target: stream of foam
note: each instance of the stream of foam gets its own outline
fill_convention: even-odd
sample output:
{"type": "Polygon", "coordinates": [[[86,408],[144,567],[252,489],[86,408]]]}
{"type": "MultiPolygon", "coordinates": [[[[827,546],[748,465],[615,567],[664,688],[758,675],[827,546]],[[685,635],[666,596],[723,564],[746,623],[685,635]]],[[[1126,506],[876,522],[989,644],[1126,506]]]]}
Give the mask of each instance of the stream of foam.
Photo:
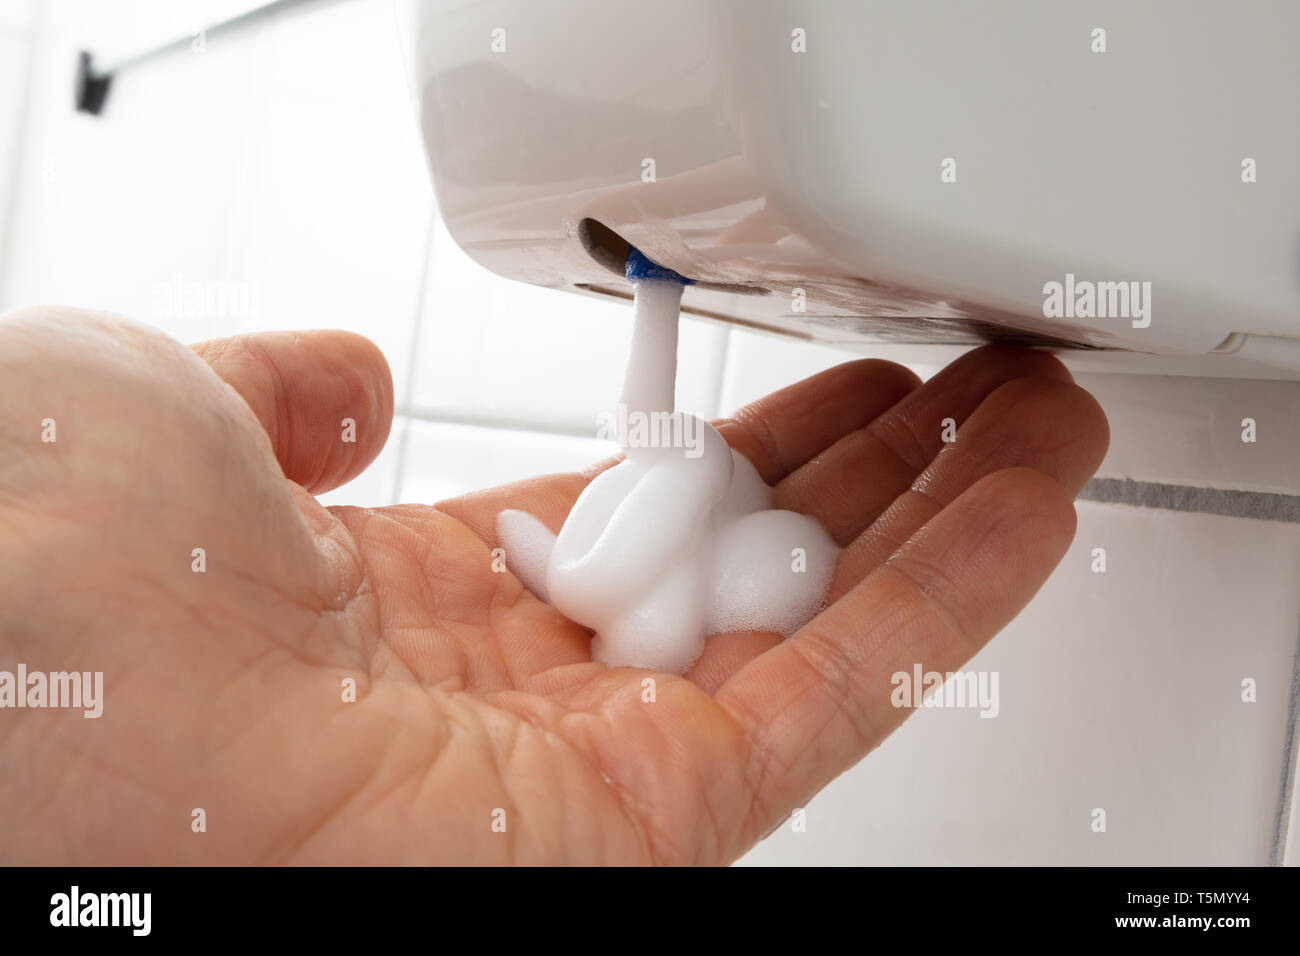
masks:
{"type": "Polygon", "coordinates": [[[773,631],[789,636],[819,611],[840,549],[816,519],[773,507],[773,493],[749,460],[732,450],[708,421],[673,410],[682,282],[657,276],[635,279],[635,293],[633,341],[618,416],[618,440],[626,459],[596,477],[579,496],[558,536],[525,511],[506,510],[498,516],[497,531],[509,568],[532,593],[593,632],[592,657],[614,666],[635,666],[681,675],[703,652],[707,636],[734,631],[773,631]]]}

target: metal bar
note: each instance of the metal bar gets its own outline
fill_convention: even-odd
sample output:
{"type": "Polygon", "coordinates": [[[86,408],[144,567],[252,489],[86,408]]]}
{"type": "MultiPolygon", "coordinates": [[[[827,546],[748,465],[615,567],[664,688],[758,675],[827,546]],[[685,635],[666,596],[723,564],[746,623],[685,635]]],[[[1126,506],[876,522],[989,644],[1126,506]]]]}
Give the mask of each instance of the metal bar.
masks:
{"type": "MultiPolygon", "coordinates": [[[[189,49],[196,34],[181,37],[146,51],[123,57],[103,65],[99,64],[88,50],[80,53],[77,84],[77,110],[98,116],[102,111],[113,80],[123,72],[134,69],[153,60],[189,49]]],[[[297,8],[343,2],[345,0],[273,0],[229,19],[201,29],[205,38],[230,35],[269,17],[297,8]]]]}

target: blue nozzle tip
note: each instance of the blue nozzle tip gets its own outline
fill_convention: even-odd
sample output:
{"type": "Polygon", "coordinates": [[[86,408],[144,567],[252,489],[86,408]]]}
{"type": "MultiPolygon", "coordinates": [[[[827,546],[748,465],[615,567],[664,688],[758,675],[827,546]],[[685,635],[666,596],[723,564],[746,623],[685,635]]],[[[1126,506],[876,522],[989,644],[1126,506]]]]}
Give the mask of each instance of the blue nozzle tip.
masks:
{"type": "Polygon", "coordinates": [[[648,280],[671,281],[686,285],[693,285],[696,281],[681,275],[673,270],[655,263],[634,247],[629,246],[625,274],[627,279],[632,282],[648,280]]]}

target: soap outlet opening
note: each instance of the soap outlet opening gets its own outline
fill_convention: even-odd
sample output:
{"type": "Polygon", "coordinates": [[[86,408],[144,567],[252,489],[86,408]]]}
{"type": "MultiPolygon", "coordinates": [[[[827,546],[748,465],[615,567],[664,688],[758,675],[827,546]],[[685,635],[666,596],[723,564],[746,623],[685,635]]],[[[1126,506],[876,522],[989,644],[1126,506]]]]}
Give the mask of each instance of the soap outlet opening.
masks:
{"type": "MultiPolygon", "coordinates": [[[[578,223],[577,236],[582,247],[594,261],[608,271],[622,278],[626,277],[626,263],[631,244],[616,232],[597,220],[585,217],[578,223]]],[[[712,282],[697,280],[693,288],[747,295],[766,295],[769,290],[760,287],[742,284],[712,282]]],[[[683,273],[688,278],[696,278],[683,273]]]]}

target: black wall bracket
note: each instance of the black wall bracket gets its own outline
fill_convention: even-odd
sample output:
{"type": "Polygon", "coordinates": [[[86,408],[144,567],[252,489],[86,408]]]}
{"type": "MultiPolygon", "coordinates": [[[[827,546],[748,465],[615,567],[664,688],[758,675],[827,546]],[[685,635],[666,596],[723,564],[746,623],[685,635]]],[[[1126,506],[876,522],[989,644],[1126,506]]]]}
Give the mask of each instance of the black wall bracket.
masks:
{"type": "Polygon", "coordinates": [[[76,107],[78,111],[98,116],[103,109],[112,83],[112,74],[100,75],[95,72],[91,54],[83,50],[79,55],[76,91],[76,107]]]}

